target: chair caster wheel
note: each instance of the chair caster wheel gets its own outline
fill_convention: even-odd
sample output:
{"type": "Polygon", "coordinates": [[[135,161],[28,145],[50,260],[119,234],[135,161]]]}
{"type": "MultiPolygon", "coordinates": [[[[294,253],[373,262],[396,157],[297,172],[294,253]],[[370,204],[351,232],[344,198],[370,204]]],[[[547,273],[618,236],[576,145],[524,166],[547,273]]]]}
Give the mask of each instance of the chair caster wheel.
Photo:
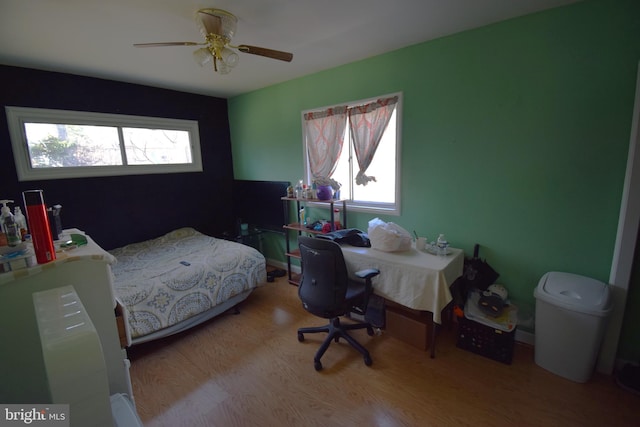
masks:
{"type": "Polygon", "coordinates": [[[374,335],[374,331],[373,328],[367,328],[367,333],[369,336],[373,336],[374,335]]]}
{"type": "Polygon", "coordinates": [[[320,361],[314,361],[314,367],[316,371],[318,371],[322,370],[322,365],[320,361]]]}
{"type": "Polygon", "coordinates": [[[364,358],[364,362],[366,366],[371,366],[373,361],[372,362],[372,358],[369,356],[365,356],[364,358]]]}
{"type": "Polygon", "coordinates": [[[304,335],[302,333],[298,333],[298,340],[299,342],[303,342],[304,340],[304,335]]]}

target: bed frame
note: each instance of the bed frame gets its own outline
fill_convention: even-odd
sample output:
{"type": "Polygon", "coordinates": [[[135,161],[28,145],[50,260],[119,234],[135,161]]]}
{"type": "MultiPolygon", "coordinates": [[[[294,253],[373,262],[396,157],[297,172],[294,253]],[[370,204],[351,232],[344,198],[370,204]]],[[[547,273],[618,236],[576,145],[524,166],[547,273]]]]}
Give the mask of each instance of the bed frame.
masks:
{"type": "Polygon", "coordinates": [[[129,245],[109,251],[117,261],[112,266],[115,296],[122,308],[128,344],[134,345],[166,337],[187,330],[227,311],[245,300],[255,288],[266,282],[266,260],[260,252],[250,246],[205,235],[192,228],[181,228],[154,239],[129,245]]]}

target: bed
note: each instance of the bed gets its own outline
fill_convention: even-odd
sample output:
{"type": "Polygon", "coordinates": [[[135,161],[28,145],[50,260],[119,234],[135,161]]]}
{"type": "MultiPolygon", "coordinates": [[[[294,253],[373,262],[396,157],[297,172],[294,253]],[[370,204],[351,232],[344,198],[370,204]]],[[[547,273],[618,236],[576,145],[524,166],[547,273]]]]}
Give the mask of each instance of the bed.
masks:
{"type": "Polygon", "coordinates": [[[266,282],[265,258],[260,252],[250,246],[205,235],[192,228],[181,228],[154,239],[132,244],[108,251],[117,259],[112,268],[116,298],[124,308],[128,333],[133,345],[168,336],[185,330],[221,314],[246,299],[255,288],[266,282]]]}

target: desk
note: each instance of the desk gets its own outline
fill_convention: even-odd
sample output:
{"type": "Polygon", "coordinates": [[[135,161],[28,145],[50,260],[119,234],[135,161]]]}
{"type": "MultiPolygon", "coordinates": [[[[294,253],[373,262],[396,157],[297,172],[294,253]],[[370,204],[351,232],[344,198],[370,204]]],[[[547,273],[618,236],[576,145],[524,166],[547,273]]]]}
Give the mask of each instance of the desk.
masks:
{"type": "MultiPolygon", "coordinates": [[[[464,254],[460,249],[450,248],[451,253],[446,256],[433,255],[425,251],[419,251],[414,248],[408,251],[398,252],[385,252],[370,248],[356,247],[348,245],[342,245],[343,255],[349,271],[355,271],[367,268],[376,268],[380,270],[380,274],[374,280],[374,293],[387,299],[416,310],[431,312],[433,333],[437,324],[441,324],[441,312],[453,299],[449,288],[457,278],[463,274],[464,254]]],[[[431,354],[433,358],[435,345],[435,333],[431,342],[431,354]]]]}

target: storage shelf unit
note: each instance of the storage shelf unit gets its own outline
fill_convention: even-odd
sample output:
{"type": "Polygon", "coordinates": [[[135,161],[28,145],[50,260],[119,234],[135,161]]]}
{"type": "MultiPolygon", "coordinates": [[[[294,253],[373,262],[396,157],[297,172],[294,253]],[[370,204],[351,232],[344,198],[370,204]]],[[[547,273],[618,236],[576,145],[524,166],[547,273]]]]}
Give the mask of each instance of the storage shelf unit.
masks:
{"type": "Polygon", "coordinates": [[[298,285],[300,281],[300,275],[292,271],[291,263],[292,259],[301,259],[299,248],[292,246],[290,240],[291,232],[296,233],[295,236],[299,236],[303,233],[313,234],[321,234],[323,232],[310,229],[297,222],[290,222],[290,215],[291,203],[295,202],[296,212],[300,211],[301,205],[305,204],[312,207],[328,207],[330,211],[330,219],[331,231],[335,231],[335,224],[334,205],[342,204],[341,217],[341,224],[345,229],[347,226],[347,218],[346,199],[334,199],[328,200],[282,197],[285,220],[285,224],[283,227],[285,231],[286,252],[287,264],[288,280],[290,284],[298,285]]]}

